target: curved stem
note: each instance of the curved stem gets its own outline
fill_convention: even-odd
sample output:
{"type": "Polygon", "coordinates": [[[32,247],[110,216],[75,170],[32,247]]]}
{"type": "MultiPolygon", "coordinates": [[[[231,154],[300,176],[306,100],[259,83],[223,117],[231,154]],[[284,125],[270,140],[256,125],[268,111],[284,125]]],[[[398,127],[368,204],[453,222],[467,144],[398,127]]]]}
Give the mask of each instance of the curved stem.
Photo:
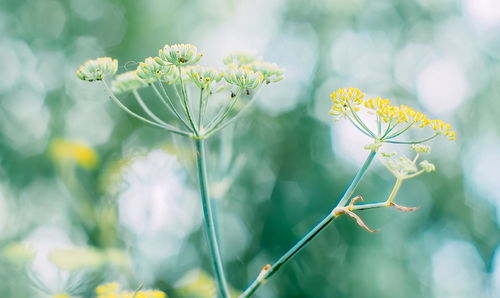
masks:
{"type": "Polygon", "coordinates": [[[167,126],[147,119],[133,112],[120,101],[113,93],[105,81],[103,80],[103,84],[111,99],[121,108],[132,116],[138,119],[155,126],[163,128],[174,133],[175,133],[186,136],[191,136],[191,134],[180,130],[172,126],[167,126]]]}
{"type": "Polygon", "coordinates": [[[184,82],[182,76],[182,69],[179,65],[178,67],[179,73],[179,77],[181,84],[181,91],[182,99],[187,118],[194,131],[194,132],[198,137],[199,133],[193,120],[187,98],[187,94],[184,82]]]}
{"type": "Polygon", "coordinates": [[[391,139],[396,137],[400,135],[405,132],[415,124],[415,121],[414,121],[407,126],[401,130],[391,135],[386,137],[386,139],[391,139]]]}
{"type": "Polygon", "coordinates": [[[206,137],[208,137],[214,134],[218,131],[224,128],[236,120],[243,116],[243,115],[248,109],[255,101],[257,97],[256,95],[260,89],[258,89],[254,94],[250,101],[241,109],[239,113],[238,113],[233,117],[224,123],[222,124],[217,128],[212,130],[208,133],[207,133],[206,137]]]}
{"type": "Polygon", "coordinates": [[[390,140],[383,141],[387,143],[398,144],[417,144],[425,142],[430,140],[434,138],[440,134],[437,133],[427,138],[416,141],[388,141],[390,140]]]}
{"type": "Polygon", "coordinates": [[[359,117],[352,107],[353,106],[349,103],[351,102],[347,102],[350,110],[354,118],[359,124],[362,127],[372,136],[370,137],[376,138],[375,134],[369,129],[359,117]]]}
{"type": "Polygon", "coordinates": [[[134,97],[135,95],[136,100],[143,110],[154,120],[164,125],[169,125],[164,121],[162,120],[151,111],[147,106],[140,95],[139,94],[137,90],[134,90],[133,93],[134,97]]]}
{"type": "MultiPolygon", "coordinates": [[[[290,249],[271,266],[266,266],[258,276],[239,297],[242,298],[250,297],[260,286],[266,280],[270,277],[282,266],[300,251],[331,222],[339,215],[332,211],[326,216],[304,236],[290,249]]],[[[344,207],[346,202],[348,201],[355,189],[364,175],[367,169],[373,160],[377,152],[372,151],[352,181],[347,189],[341,197],[338,204],[333,210],[339,207],[344,207]]],[[[376,205],[377,208],[382,206],[376,205]]]]}
{"type": "Polygon", "coordinates": [[[168,110],[174,114],[189,131],[193,132],[193,131],[186,122],[183,117],[179,114],[172,101],[168,95],[162,82],[160,80],[159,85],[161,86],[165,99],[158,91],[156,87],[153,82],[151,85],[153,89],[162,102],[167,108],[168,110]]]}
{"type": "Polygon", "coordinates": [[[205,160],[205,155],[204,140],[200,139],[195,139],[197,164],[200,192],[200,196],[202,203],[204,219],[204,223],[212,261],[218,288],[221,297],[226,298],[230,297],[227,285],[222,262],[214,221],[213,211],[209,197],[208,191],[206,171],[205,160]]]}

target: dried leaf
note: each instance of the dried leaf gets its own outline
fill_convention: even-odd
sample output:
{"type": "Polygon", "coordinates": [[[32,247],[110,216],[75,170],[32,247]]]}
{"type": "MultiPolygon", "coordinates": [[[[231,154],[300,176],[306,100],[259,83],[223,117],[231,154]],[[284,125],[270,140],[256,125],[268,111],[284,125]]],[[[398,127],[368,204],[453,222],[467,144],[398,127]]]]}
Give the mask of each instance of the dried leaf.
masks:
{"type": "Polygon", "coordinates": [[[359,200],[364,201],[363,197],[361,196],[357,196],[353,198],[352,198],[349,204],[348,209],[351,210],[352,210],[355,203],[355,202],[359,200]]]}
{"type": "Polygon", "coordinates": [[[378,230],[373,230],[368,227],[364,222],[357,214],[353,212],[348,210],[344,210],[344,212],[356,220],[357,224],[364,229],[371,233],[378,232],[378,230]]]}
{"type": "Polygon", "coordinates": [[[392,201],[391,206],[400,211],[405,212],[412,212],[417,210],[419,208],[417,207],[408,207],[399,205],[393,202],[392,201]]]}

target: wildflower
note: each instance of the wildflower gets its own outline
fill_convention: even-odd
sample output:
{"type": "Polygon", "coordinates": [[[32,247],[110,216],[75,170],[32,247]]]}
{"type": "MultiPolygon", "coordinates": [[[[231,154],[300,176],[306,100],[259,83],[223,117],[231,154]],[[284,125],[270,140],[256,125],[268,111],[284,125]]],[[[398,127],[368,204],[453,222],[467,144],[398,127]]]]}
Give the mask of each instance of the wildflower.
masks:
{"type": "MultiPolygon", "coordinates": [[[[379,97],[364,99],[365,94],[356,88],[341,88],[331,94],[333,105],[330,114],[337,120],[344,118],[350,119],[353,124],[363,133],[381,142],[398,143],[421,143],[429,140],[438,135],[445,135],[451,140],[456,139],[456,132],[451,130],[451,126],[447,123],[441,120],[431,120],[423,113],[414,110],[413,108],[403,105],[396,106],[391,104],[390,100],[379,97]],[[435,131],[435,135],[419,141],[405,142],[401,142],[390,140],[399,136],[412,127],[424,128],[425,127],[430,127],[435,131]],[[358,113],[361,109],[365,109],[369,114],[376,115],[377,123],[377,133],[375,134],[364,122],[358,113]]],[[[423,147],[418,150],[424,150],[423,147]]]]}
{"type": "Polygon", "coordinates": [[[386,162],[385,161],[385,166],[388,168],[391,173],[398,178],[403,178],[410,174],[417,172],[418,170],[414,162],[405,156],[398,156],[400,157],[396,157],[388,158],[386,162]]]}
{"type": "Polygon", "coordinates": [[[426,160],[424,160],[419,163],[419,164],[424,171],[427,172],[432,172],[436,170],[436,169],[435,165],[431,163],[426,160]]]}
{"type": "Polygon", "coordinates": [[[113,93],[127,93],[138,89],[147,86],[147,82],[138,77],[136,71],[130,71],[117,75],[111,86],[113,93]]]}
{"type": "Polygon", "coordinates": [[[97,298],[165,298],[167,297],[165,293],[159,290],[147,290],[125,291],[121,291],[118,283],[114,282],[112,283],[104,284],[97,287],[96,290],[97,298]]]}
{"type": "Polygon", "coordinates": [[[363,101],[365,94],[356,88],[342,88],[344,89],[339,89],[330,95],[334,105],[330,111],[330,114],[335,117],[347,117],[356,111],[359,111],[361,105],[363,101]]]}
{"type": "Polygon", "coordinates": [[[148,83],[152,83],[156,81],[162,77],[167,75],[170,71],[170,67],[168,67],[158,62],[160,61],[156,56],[155,58],[149,57],[145,59],[145,61],[140,63],[136,71],[138,77],[148,83]]]}
{"type": "Polygon", "coordinates": [[[250,89],[254,89],[258,87],[263,81],[264,77],[261,72],[256,72],[247,68],[237,66],[233,64],[228,67],[224,73],[224,78],[227,83],[234,85],[242,89],[246,89],[248,94],[250,89]]]}
{"type": "Polygon", "coordinates": [[[0,256],[6,259],[10,262],[17,264],[24,264],[32,260],[35,256],[35,252],[32,247],[28,244],[17,242],[13,242],[8,244],[0,250],[0,256]]]}
{"type": "Polygon", "coordinates": [[[120,285],[119,284],[115,282],[110,282],[112,283],[103,284],[98,286],[95,290],[95,291],[99,298],[100,297],[105,297],[105,295],[118,291],[120,289],[120,285]]]}
{"type": "Polygon", "coordinates": [[[172,64],[176,66],[185,66],[194,64],[198,62],[201,58],[203,54],[197,54],[197,47],[193,45],[189,44],[175,44],[171,46],[165,45],[159,52],[159,58],[164,65],[172,64]]]}
{"type": "Polygon", "coordinates": [[[431,149],[431,147],[426,145],[420,144],[414,144],[410,146],[412,147],[411,148],[418,153],[429,153],[431,149]]]}
{"type": "Polygon", "coordinates": [[[236,51],[231,53],[223,59],[223,63],[226,65],[236,64],[237,66],[241,66],[246,64],[250,64],[258,59],[253,55],[249,53],[241,51],[236,51]]]}
{"type": "Polygon", "coordinates": [[[268,84],[272,82],[277,82],[283,79],[284,77],[284,70],[278,67],[276,63],[273,63],[257,60],[253,62],[248,66],[253,70],[253,71],[262,73],[265,82],[268,84]]]}
{"type": "Polygon", "coordinates": [[[202,89],[209,89],[215,83],[219,82],[222,78],[222,74],[215,69],[206,67],[196,66],[188,68],[187,73],[189,77],[193,82],[196,86],[202,89]]]}
{"type": "Polygon", "coordinates": [[[113,75],[116,73],[118,65],[118,61],[109,57],[101,57],[103,58],[98,58],[94,60],[88,60],[76,71],[76,75],[82,80],[89,81],[89,82],[102,80],[104,77],[113,75]]]}
{"type": "Polygon", "coordinates": [[[61,139],[57,139],[51,142],[50,151],[53,159],[59,163],[76,162],[80,166],[87,169],[92,169],[96,167],[98,163],[98,156],[95,150],[84,143],[73,141],[61,139]]]}

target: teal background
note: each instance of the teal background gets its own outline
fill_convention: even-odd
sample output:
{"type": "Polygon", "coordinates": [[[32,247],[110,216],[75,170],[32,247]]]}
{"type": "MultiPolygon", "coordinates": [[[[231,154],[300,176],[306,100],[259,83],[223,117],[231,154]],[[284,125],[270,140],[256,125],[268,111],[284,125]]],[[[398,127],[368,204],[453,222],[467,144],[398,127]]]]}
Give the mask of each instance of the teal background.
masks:
{"type": "MultiPolygon", "coordinates": [[[[457,133],[457,141],[434,140],[432,153],[427,157],[439,170],[405,182],[397,198],[400,204],[420,207],[416,213],[403,213],[387,209],[360,212],[368,225],[381,231],[371,235],[357,226],[351,218],[343,217],[333,223],[257,292],[257,297],[499,297],[500,289],[499,227],[500,189],[499,83],[500,79],[500,3],[494,0],[342,1],[261,0],[251,1],[218,1],[4,0],[0,4],[0,251],[0,292],[2,297],[47,297],[63,291],[77,297],[91,297],[95,284],[118,280],[124,288],[135,289],[140,284],[165,291],[171,297],[213,297],[213,293],[185,278],[187,273],[211,272],[201,224],[191,143],[130,118],[110,102],[100,87],[78,81],[73,72],[86,60],[106,55],[120,60],[119,72],[134,68],[137,62],[156,54],[164,44],[193,43],[204,53],[203,65],[222,66],[221,59],[233,50],[249,50],[286,69],[286,79],[263,89],[253,110],[242,119],[208,142],[210,183],[219,214],[220,235],[229,282],[236,291],[243,290],[265,264],[273,262],[330,211],[368,153],[363,147],[368,142],[345,122],[334,123],[328,113],[331,103],[328,95],[340,87],[356,86],[371,96],[379,95],[416,108],[452,124],[457,133]],[[69,270],[54,265],[47,256],[51,250],[72,247],[92,247],[101,252],[116,248],[127,261],[69,270]],[[50,143],[59,138],[84,142],[96,150],[100,160],[97,168],[89,170],[75,164],[58,164],[50,155],[50,143]],[[28,243],[36,253],[34,259],[26,262],[7,253],[10,243],[28,243]],[[188,294],[186,288],[197,289],[203,294],[188,294]]],[[[372,203],[387,198],[393,179],[377,160],[356,192],[372,203]]],[[[407,148],[398,147],[399,152],[408,153],[407,148]]]]}

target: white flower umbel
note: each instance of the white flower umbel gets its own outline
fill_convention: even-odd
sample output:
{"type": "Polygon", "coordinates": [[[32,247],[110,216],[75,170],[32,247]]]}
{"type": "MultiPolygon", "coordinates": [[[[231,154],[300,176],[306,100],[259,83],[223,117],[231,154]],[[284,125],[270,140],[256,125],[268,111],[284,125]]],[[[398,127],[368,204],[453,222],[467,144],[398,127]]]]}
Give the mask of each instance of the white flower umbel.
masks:
{"type": "Polygon", "coordinates": [[[88,60],[76,71],[76,75],[82,80],[88,81],[90,82],[103,80],[104,77],[113,75],[116,73],[118,65],[118,61],[109,57],[103,57],[93,60],[88,60]]]}
{"type": "Polygon", "coordinates": [[[166,65],[171,64],[177,66],[186,66],[195,64],[201,59],[202,55],[197,53],[197,47],[193,45],[189,44],[175,44],[173,45],[165,45],[163,49],[159,50],[159,57],[161,61],[166,65]]]}
{"type": "Polygon", "coordinates": [[[226,65],[236,64],[237,66],[241,66],[247,64],[249,64],[259,59],[252,54],[247,52],[239,51],[235,51],[226,56],[223,60],[223,63],[226,65]]]}
{"type": "Polygon", "coordinates": [[[111,85],[111,90],[117,94],[128,93],[148,85],[145,81],[138,77],[136,71],[131,71],[117,75],[115,79],[111,85]]]}
{"type": "Polygon", "coordinates": [[[145,59],[145,61],[140,63],[136,71],[138,77],[142,79],[148,83],[152,83],[165,76],[171,71],[170,67],[158,63],[159,60],[156,58],[149,57],[145,59]]]}
{"type": "Polygon", "coordinates": [[[224,78],[226,82],[247,91],[257,88],[263,81],[264,77],[262,73],[254,71],[248,67],[239,67],[233,64],[233,65],[228,66],[224,74],[224,78]]]}

